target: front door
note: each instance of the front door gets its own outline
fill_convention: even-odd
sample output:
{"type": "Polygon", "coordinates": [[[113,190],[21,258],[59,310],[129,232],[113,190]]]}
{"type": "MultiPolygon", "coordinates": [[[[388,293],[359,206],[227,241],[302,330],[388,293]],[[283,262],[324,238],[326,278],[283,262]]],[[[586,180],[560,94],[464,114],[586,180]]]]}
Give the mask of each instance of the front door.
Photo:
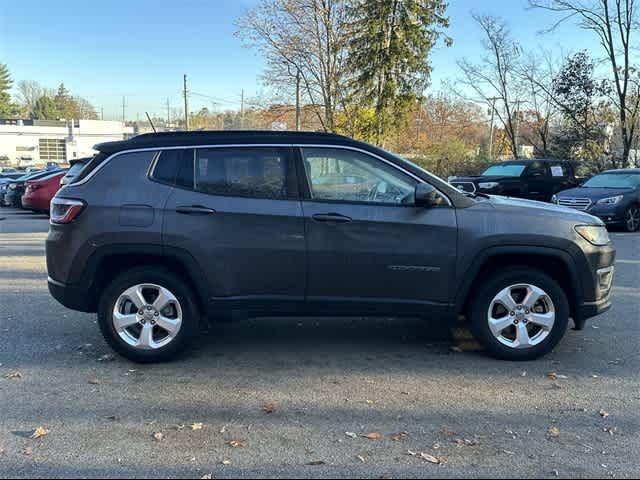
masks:
{"type": "Polygon", "coordinates": [[[260,147],[233,148],[226,147],[162,152],[155,169],[161,164],[164,156],[169,162],[172,156],[178,155],[181,167],[165,208],[163,231],[163,244],[169,248],[179,248],[190,253],[206,275],[213,300],[223,303],[268,309],[290,300],[300,302],[304,300],[306,280],[306,248],[304,238],[304,224],[300,203],[297,198],[296,183],[290,148],[260,147]]]}
{"type": "Polygon", "coordinates": [[[551,191],[550,173],[548,165],[544,162],[534,161],[527,169],[524,174],[526,178],[526,192],[525,196],[530,199],[540,201],[547,201],[551,196],[550,189],[551,191]]]}
{"type": "Polygon", "coordinates": [[[377,305],[391,310],[413,304],[418,307],[425,303],[444,304],[450,300],[457,248],[456,212],[443,196],[441,206],[430,208],[419,208],[414,205],[413,196],[418,180],[382,159],[364,152],[343,148],[301,148],[301,168],[306,174],[307,199],[302,203],[305,220],[308,251],[308,301],[343,306],[377,305]]]}

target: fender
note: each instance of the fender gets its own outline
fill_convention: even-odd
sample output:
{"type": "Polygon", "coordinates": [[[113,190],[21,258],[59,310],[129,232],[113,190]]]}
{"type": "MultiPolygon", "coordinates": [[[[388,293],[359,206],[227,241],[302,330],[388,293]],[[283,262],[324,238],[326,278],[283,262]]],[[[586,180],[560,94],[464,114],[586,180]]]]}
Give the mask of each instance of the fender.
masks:
{"type": "Polygon", "coordinates": [[[474,258],[473,262],[466,269],[457,282],[456,295],[454,301],[455,311],[459,313],[463,310],[467,298],[475,283],[474,281],[484,265],[493,258],[505,255],[516,255],[520,256],[525,255],[549,257],[559,261],[568,269],[572,283],[575,288],[575,305],[580,305],[584,297],[583,286],[579,276],[575,260],[568,252],[554,248],[535,246],[516,246],[502,245],[487,248],[479,252],[474,258]]]}

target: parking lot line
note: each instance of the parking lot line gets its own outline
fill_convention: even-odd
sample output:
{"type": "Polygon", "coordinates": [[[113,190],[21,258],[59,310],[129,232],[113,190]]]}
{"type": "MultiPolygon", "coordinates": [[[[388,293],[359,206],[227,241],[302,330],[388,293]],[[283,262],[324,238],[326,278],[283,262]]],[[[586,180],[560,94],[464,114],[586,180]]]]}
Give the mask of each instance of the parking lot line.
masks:
{"type": "Polygon", "coordinates": [[[620,259],[615,261],[618,264],[640,264],[640,260],[632,260],[620,259]]]}

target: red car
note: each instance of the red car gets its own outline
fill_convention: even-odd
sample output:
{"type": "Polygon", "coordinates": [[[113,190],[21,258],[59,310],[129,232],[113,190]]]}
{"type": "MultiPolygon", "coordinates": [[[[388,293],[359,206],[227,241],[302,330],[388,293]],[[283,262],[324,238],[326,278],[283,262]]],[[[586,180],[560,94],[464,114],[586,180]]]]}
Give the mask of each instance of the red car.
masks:
{"type": "Polygon", "coordinates": [[[39,180],[28,181],[26,184],[26,189],[22,199],[23,208],[31,210],[49,212],[50,208],[50,202],[60,188],[60,182],[62,178],[66,174],[66,170],[58,170],[39,180]]]}

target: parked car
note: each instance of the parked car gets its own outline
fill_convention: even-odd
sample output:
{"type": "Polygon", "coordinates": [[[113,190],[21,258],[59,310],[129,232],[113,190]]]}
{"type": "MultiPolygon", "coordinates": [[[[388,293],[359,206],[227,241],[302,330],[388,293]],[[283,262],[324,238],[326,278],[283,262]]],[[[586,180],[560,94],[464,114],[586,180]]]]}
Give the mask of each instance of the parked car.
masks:
{"type": "Polygon", "coordinates": [[[491,165],[481,176],[469,177],[451,177],[449,182],[463,192],[474,193],[479,192],[488,194],[514,197],[549,202],[555,193],[575,187],[579,184],[579,180],[576,176],[574,162],[557,160],[537,160],[520,160],[508,161],[491,165]]]}
{"type": "Polygon", "coordinates": [[[91,159],[93,157],[88,157],[70,161],[70,167],[67,171],[65,175],[60,182],[61,188],[68,184],[72,182],[73,180],[82,170],[91,159]]]}
{"type": "Polygon", "coordinates": [[[11,207],[22,208],[22,203],[21,199],[25,189],[25,185],[27,181],[42,178],[52,172],[38,171],[23,175],[12,181],[7,184],[7,190],[4,199],[4,205],[11,207]]]}
{"type": "Polygon", "coordinates": [[[552,201],[559,205],[587,212],[602,219],[607,225],[624,227],[628,232],[635,232],[640,230],[640,169],[623,169],[619,170],[609,170],[593,177],[577,188],[564,191],[554,195],[552,201]]]}
{"type": "Polygon", "coordinates": [[[23,208],[39,212],[49,212],[50,208],[50,204],[52,199],[61,187],[60,182],[66,173],[66,170],[59,170],[37,179],[33,179],[26,182],[25,191],[22,197],[21,201],[23,208]]]}
{"type": "Polygon", "coordinates": [[[137,362],[165,361],[186,350],[198,336],[200,321],[221,319],[231,313],[249,316],[289,315],[338,316],[420,316],[426,319],[454,322],[464,314],[480,344],[494,357],[511,360],[530,360],[550,352],[564,336],[571,317],[579,330],[587,319],[610,309],[615,251],[602,221],[588,214],[548,204],[483,195],[467,195],[411,163],[381,149],[337,135],[288,132],[183,132],[141,135],[125,141],[97,145],[100,153],[52,201],[50,229],[46,244],[49,291],[59,302],[72,309],[97,313],[101,331],[114,350],[137,362]],[[355,177],[367,194],[352,198],[350,189],[342,199],[332,190],[328,199],[322,179],[337,172],[355,177]]]}

